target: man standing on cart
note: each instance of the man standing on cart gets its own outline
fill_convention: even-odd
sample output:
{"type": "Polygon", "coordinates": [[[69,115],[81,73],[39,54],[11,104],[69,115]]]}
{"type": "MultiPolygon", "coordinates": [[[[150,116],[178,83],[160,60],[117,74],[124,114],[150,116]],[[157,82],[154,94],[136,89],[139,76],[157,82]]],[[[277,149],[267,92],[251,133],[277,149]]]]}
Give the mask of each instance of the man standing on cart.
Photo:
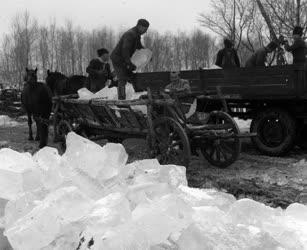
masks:
{"type": "Polygon", "coordinates": [[[225,38],[224,41],[224,48],[220,50],[219,51],[217,55],[216,61],[215,65],[216,65],[224,69],[229,69],[238,67],[239,69],[240,65],[240,61],[236,50],[235,49],[231,40],[227,38],[225,38]]]}
{"type": "Polygon", "coordinates": [[[89,65],[86,70],[86,71],[89,75],[87,84],[87,88],[94,93],[99,91],[103,88],[104,88],[107,81],[108,80],[113,80],[113,76],[110,69],[109,60],[109,53],[107,49],[103,48],[97,50],[98,58],[96,58],[90,61],[89,65]]]}
{"type": "Polygon", "coordinates": [[[246,62],[245,67],[259,67],[259,66],[263,67],[267,66],[265,64],[267,61],[267,56],[268,54],[273,52],[278,46],[279,45],[275,42],[273,41],[268,44],[268,45],[257,50],[256,51],[246,62]]]}
{"type": "Polygon", "coordinates": [[[289,45],[288,41],[287,40],[283,41],[284,46],[287,51],[292,53],[293,57],[293,64],[304,64],[306,61],[306,46],[305,42],[303,38],[303,28],[299,26],[295,26],[293,30],[293,39],[294,41],[292,45],[289,45]]]}
{"type": "Polygon", "coordinates": [[[145,19],[141,19],[137,21],[137,25],[123,34],[119,41],[117,45],[111,54],[111,58],[116,75],[118,79],[118,100],[122,100],[126,99],[125,87],[127,82],[132,75],[132,71],[136,70],[136,66],[131,62],[131,58],[134,53],[137,49],[142,49],[143,47],[141,40],[141,36],[147,32],[149,26],[149,22],[145,19]]]}

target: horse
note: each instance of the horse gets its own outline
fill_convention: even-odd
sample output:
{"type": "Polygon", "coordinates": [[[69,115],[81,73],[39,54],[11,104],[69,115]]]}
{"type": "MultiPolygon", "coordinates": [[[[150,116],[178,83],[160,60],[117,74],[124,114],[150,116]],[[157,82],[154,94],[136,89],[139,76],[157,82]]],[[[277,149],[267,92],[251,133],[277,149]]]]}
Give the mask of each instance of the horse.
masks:
{"type": "Polygon", "coordinates": [[[29,135],[29,140],[33,140],[32,125],[32,115],[36,123],[37,131],[35,140],[40,141],[39,148],[42,148],[46,146],[48,141],[48,132],[49,120],[52,108],[52,95],[51,91],[47,85],[41,82],[37,82],[37,67],[35,70],[26,68],[25,82],[23,90],[21,95],[21,99],[22,105],[27,114],[28,119],[29,135]]]}
{"type": "Polygon", "coordinates": [[[86,86],[87,81],[87,77],[86,77],[82,75],[75,75],[68,77],[61,73],[56,71],[54,72],[49,71],[51,70],[47,70],[47,76],[45,80],[47,84],[51,90],[54,96],[65,95],[76,94],[78,90],[86,86]]]}

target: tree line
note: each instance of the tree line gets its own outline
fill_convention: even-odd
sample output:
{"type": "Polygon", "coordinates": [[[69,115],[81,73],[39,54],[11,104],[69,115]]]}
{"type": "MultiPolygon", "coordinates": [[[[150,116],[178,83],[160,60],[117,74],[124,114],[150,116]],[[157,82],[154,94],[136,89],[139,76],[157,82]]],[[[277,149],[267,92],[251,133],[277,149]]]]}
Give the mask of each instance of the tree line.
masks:
{"type": "MultiPolygon", "coordinates": [[[[67,21],[65,25],[61,26],[57,25],[55,20],[46,25],[39,25],[36,19],[30,16],[29,12],[25,12],[16,15],[12,22],[10,33],[5,35],[2,40],[0,59],[0,76],[1,82],[22,86],[25,67],[38,67],[39,78],[43,80],[48,69],[52,71],[59,71],[66,75],[72,75],[77,74],[86,75],[85,71],[90,60],[96,56],[96,50],[102,47],[106,48],[111,52],[119,39],[122,32],[117,32],[112,29],[107,27],[91,30],[84,30],[78,27],[75,27],[71,21],[67,21]]],[[[176,33],[169,32],[162,34],[152,29],[142,38],[145,46],[153,51],[152,61],[145,71],[158,71],[188,69],[197,69],[200,67],[209,67],[212,63],[214,59],[214,54],[216,50],[214,37],[200,30],[195,30],[188,33],[179,31],[176,33]]]]}
{"type": "MultiPolygon", "coordinates": [[[[162,33],[155,31],[153,26],[144,37],[144,44],[153,51],[153,59],[145,71],[186,70],[197,69],[201,67],[209,67],[214,63],[217,51],[222,47],[222,37],[228,37],[233,39],[242,64],[256,49],[267,44],[272,38],[271,34],[255,0],[211,0],[211,12],[197,15],[200,28],[189,32],[182,31],[162,33]],[[211,30],[215,35],[204,31],[201,27],[211,30]]],[[[12,21],[10,33],[5,35],[2,39],[0,54],[0,81],[4,83],[15,84],[22,86],[23,80],[23,73],[26,66],[39,68],[39,75],[42,80],[45,76],[47,69],[60,71],[66,75],[81,74],[86,75],[85,70],[90,60],[96,56],[96,49],[104,47],[111,51],[123,32],[118,32],[111,28],[103,27],[99,29],[87,30],[75,26],[70,20],[63,26],[57,26],[55,19],[47,25],[41,25],[26,11],[15,16],[12,21]]],[[[299,25],[305,28],[307,24],[307,0],[261,0],[276,34],[291,38],[292,30],[295,25],[299,25]]],[[[270,60],[274,61],[274,55],[270,60]]]]}

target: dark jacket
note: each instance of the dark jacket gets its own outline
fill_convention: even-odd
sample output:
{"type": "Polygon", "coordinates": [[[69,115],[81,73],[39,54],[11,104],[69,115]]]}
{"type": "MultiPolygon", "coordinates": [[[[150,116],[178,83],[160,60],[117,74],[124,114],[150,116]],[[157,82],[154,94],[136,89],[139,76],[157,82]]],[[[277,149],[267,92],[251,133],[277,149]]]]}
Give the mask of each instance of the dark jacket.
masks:
{"type": "Polygon", "coordinates": [[[264,68],[265,64],[267,55],[267,51],[264,47],[259,49],[246,61],[245,67],[252,67],[263,66],[264,68]]]}
{"type": "Polygon", "coordinates": [[[141,43],[141,36],[138,32],[137,27],[134,27],[123,34],[114,50],[113,50],[111,54],[111,58],[113,65],[119,66],[122,67],[126,67],[131,64],[131,60],[130,59],[134,53],[137,49],[142,49],[143,47],[141,43]]]}
{"type": "Polygon", "coordinates": [[[90,91],[96,92],[100,90],[105,87],[105,84],[108,79],[112,80],[113,76],[111,72],[109,63],[105,63],[100,60],[98,58],[91,60],[89,65],[86,70],[86,71],[89,75],[89,77],[87,87],[90,91]]]}
{"type": "Polygon", "coordinates": [[[215,64],[220,67],[225,69],[229,68],[240,67],[240,61],[236,50],[232,48],[226,48],[222,49],[218,52],[216,62],[215,64]]]}
{"type": "Polygon", "coordinates": [[[287,51],[292,53],[293,57],[293,64],[296,64],[305,63],[306,49],[306,45],[303,39],[301,37],[300,39],[296,39],[292,45],[291,46],[287,43],[285,44],[285,48],[287,51]]]}

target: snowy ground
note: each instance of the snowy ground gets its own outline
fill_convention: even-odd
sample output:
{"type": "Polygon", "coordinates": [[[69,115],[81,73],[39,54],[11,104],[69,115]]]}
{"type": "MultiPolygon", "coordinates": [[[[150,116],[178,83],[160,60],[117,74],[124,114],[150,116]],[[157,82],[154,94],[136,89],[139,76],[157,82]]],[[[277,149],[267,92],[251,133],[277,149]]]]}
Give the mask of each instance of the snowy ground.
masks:
{"type": "Polygon", "coordinates": [[[18,125],[19,123],[8,116],[6,115],[0,115],[0,127],[14,127],[18,125]]]}

